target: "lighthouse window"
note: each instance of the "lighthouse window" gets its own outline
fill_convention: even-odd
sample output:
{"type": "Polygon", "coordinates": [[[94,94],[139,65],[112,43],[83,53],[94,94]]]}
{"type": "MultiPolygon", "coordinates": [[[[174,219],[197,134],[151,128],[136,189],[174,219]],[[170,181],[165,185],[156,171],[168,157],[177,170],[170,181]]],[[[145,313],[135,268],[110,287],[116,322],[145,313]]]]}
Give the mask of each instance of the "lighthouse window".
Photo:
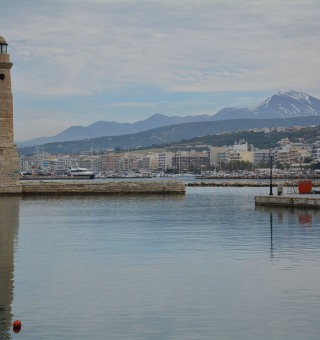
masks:
{"type": "Polygon", "coordinates": [[[5,75],[4,74],[0,74],[0,80],[4,80],[5,79],[5,75]]]}
{"type": "Polygon", "coordinates": [[[2,54],[6,54],[7,52],[7,45],[5,45],[1,44],[0,47],[0,53],[2,54]]]}

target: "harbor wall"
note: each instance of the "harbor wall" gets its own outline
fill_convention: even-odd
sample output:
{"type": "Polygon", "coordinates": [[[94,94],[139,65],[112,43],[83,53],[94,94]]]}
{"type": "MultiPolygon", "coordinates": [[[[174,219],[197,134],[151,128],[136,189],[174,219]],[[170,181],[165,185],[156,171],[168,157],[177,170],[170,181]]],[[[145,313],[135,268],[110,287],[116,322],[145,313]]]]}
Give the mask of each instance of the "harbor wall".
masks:
{"type": "Polygon", "coordinates": [[[255,196],[255,206],[276,206],[295,207],[316,208],[320,208],[320,195],[306,195],[303,194],[299,195],[290,195],[276,196],[272,195],[266,196],[255,196]]]}
{"type": "Polygon", "coordinates": [[[103,194],[107,195],[116,194],[185,194],[185,183],[178,181],[127,181],[105,182],[79,181],[73,182],[22,182],[22,195],[65,195],[70,194],[74,195],[76,194],[80,195],[91,194],[103,194]]]}

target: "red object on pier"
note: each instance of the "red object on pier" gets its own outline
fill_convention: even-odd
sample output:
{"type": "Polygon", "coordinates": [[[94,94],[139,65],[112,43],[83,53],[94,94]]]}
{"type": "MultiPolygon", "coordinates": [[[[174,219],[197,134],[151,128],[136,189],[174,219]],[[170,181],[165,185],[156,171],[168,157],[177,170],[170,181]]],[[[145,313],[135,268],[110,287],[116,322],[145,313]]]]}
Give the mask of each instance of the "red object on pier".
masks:
{"type": "Polygon", "coordinates": [[[311,193],[312,189],[312,181],[310,180],[302,180],[298,182],[298,188],[299,194],[306,194],[311,193]]]}

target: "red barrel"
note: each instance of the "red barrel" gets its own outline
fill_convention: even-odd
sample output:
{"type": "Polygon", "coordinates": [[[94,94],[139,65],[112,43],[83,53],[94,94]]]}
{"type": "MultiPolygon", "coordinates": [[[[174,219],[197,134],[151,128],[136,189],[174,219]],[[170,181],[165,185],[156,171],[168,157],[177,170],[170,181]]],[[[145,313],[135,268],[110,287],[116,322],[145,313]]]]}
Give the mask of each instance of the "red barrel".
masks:
{"type": "Polygon", "coordinates": [[[302,180],[298,182],[298,188],[299,194],[306,194],[311,193],[312,189],[312,181],[310,180],[302,180]]]}

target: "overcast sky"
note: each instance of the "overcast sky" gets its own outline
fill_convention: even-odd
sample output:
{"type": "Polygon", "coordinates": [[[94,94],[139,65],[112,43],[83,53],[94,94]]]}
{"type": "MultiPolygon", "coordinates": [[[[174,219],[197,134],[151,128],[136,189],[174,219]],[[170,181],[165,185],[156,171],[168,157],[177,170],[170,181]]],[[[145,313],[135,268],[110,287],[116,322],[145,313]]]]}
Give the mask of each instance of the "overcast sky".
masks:
{"type": "Polygon", "coordinates": [[[204,114],[214,114],[224,107],[252,107],[279,91],[298,90],[320,99],[320,45],[319,41],[320,23],[320,0],[99,0],[0,0],[0,35],[7,40],[11,60],[14,64],[12,71],[12,83],[14,98],[15,140],[20,141],[46,136],[52,136],[73,125],[87,126],[99,120],[123,122],[133,122],[145,119],[156,113],[181,116],[204,114]]]}

